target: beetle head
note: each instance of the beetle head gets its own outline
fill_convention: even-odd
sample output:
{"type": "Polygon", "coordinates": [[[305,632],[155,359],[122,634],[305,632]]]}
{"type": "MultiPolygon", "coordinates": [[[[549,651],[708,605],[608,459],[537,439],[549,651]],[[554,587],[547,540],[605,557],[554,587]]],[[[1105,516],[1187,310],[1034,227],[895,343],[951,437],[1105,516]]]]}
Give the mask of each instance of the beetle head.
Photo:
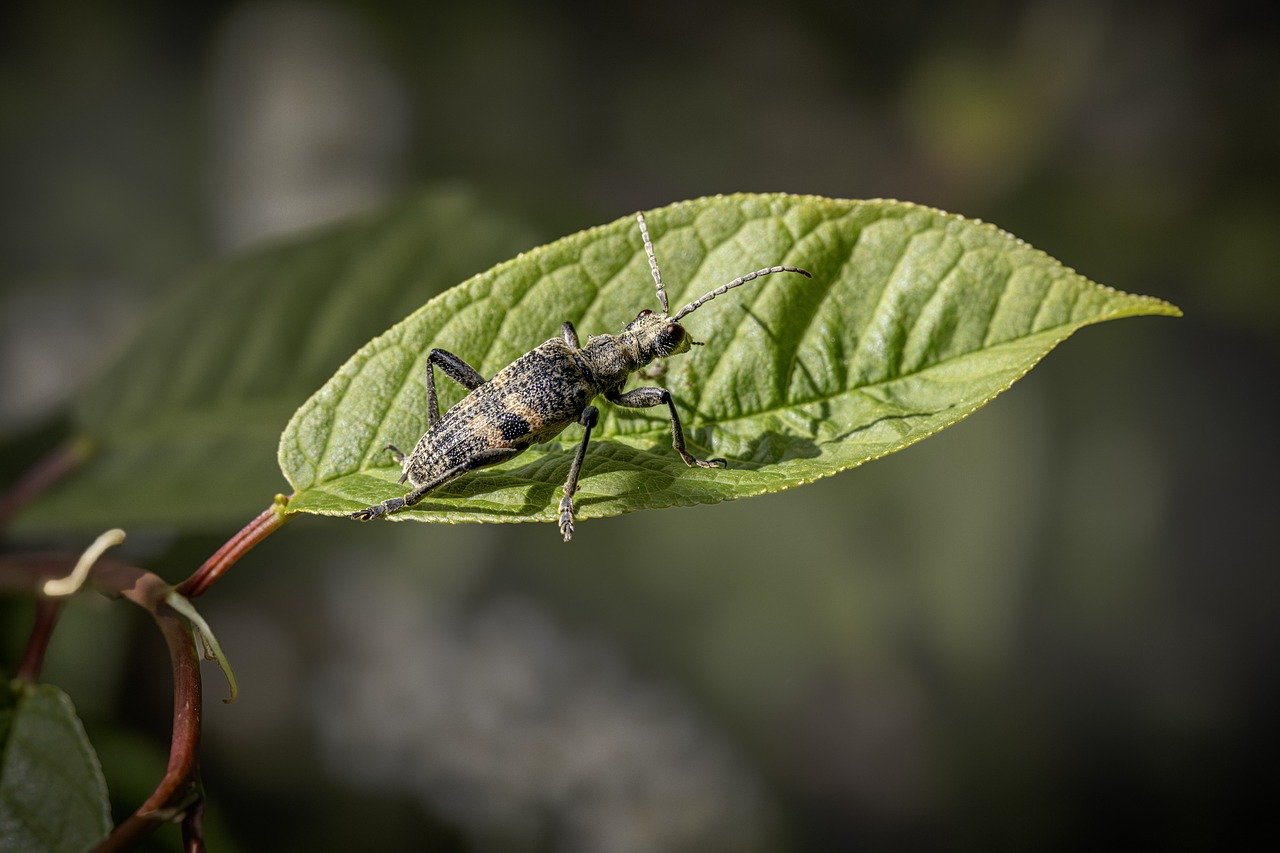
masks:
{"type": "Polygon", "coordinates": [[[687,352],[695,342],[681,324],[670,318],[666,314],[644,309],[624,328],[624,334],[630,335],[637,341],[641,353],[647,361],[687,352]]]}
{"type": "Polygon", "coordinates": [[[637,221],[657,295],[662,311],[657,313],[645,308],[623,331],[637,342],[641,359],[645,365],[657,358],[663,358],[688,351],[691,345],[702,345],[692,339],[678,321],[719,295],[763,276],[783,272],[796,273],[812,279],[808,271],[792,266],[776,266],[763,268],[739,277],[705,294],[677,311],[674,316],[669,316],[669,303],[643,213],[637,213],[637,221]]]}

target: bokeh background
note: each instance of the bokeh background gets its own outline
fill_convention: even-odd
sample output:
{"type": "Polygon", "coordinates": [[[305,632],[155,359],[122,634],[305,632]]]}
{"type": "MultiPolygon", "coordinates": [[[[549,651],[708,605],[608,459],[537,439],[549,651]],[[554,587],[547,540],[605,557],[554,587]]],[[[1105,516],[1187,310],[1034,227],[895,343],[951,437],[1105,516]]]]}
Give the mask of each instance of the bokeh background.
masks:
{"type": "MultiPolygon", "coordinates": [[[[67,404],[183,271],[275,236],[380,206],[424,185],[472,188],[546,239],[685,197],[744,190],[908,199],[994,222],[1101,282],[1177,302],[1184,320],[1132,319],[1084,331],[983,412],[911,450],[801,490],[734,503],[587,522],[567,549],[547,526],[360,526],[303,518],[269,539],[201,601],[240,675],[241,701],[225,707],[209,668],[204,774],[211,841],[219,849],[726,850],[945,849],[1000,846],[1077,849],[1100,838],[1191,848],[1276,838],[1260,782],[1275,773],[1280,680],[1277,560],[1277,353],[1280,346],[1280,49],[1276,21],[1245,4],[1055,3],[532,4],[205,3],[8,3],[0,13],[0,468],[7,483],[65,434],[67,404]]],[[[120,815],[141,802],[163,768],[169,710],[166,660],[150,625],[121,606],[81,596],[58,628],[45,676],[71,693],[101,755],[120,815]]],[[[161,529],[133,533],[128,555],[178,581],[232,532],[161,529]]],[[[12,666],[30,617],[27,605],[5,604],[5,666],[12,666]]],[[[4,545],[81,547],[86,539],[69,534],[4,545]]],[[[148,843],[177,850],[176,829],[148,843]]]]}

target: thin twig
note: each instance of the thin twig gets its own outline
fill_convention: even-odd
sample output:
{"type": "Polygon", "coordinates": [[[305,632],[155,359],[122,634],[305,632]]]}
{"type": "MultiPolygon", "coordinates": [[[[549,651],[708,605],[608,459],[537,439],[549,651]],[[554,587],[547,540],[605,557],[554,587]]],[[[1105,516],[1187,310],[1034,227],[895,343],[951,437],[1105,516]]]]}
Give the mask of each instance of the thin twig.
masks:
{"type": "MultiPolygon", "coordinates": [[[[164,601],[173,588],[156,575],[120,561],[105,557],[99,559],[90,571],[89,582],[107,595],[126,598],[151,613],[168,646],[174,678],[173,725],[168,768],[152,795],[99,845],[98,851],[121,851],[131,849],[162,824],[183,818],[200,800],[197,771],[202,699],[199,655],[189,622],[164,601]]],[[[76,562],[79,555],[57,554],[30,554],[0,557],[0,589],[36,592],[48,578],[64,576],[76,562]]]]}
{"type": "Polygon", "coordinates": [[[204,801],[201,799],[187,811],[182,822],[182,832],[184,848],[184,853],[203,853],[205,846],[203,836],[203,825],[204,801]]]}
{"type": "Polygon", "coordinates": [[[173,724],[169,759],[166,771],[155,791],[132,815],[119,825],[96,849],[100,853],[129,850],[162,825],[185,817],[188,811],[199,804],[201,797],[196,775],[201,722],[201,684],[198,655],[192,634],[185,621],[166,605],[159,605],[154,615],[168,646],[173,664],[174,686],[173,724]]]}
{"type": "Polygon", "coordinates": [[[222,546],[186,580],[176,587],[178,593],[189,599],[194,599],[204,592],[247,552],[281,526],[291,517],[282,511],[287,499],[278,495],[275,503],[257,516],[222,546]]]}
{"type": "Polygon", "coordinates": [[[6,528],[13,516],[43,492],[84,463],[92,454],[91,445],[86,439],[73,439],[55,448],[40,459],[0,498],[0,529],[6,528]]]}
{"type": "Polygon", "coordinates": [[[26,683],[34,684],[38,681],[54,626],[61,611],[62,600],[39,597],[36,601],[36,611],[35,622],[29,635],[25,649],[16,673],[16,678],[26,683]]]}

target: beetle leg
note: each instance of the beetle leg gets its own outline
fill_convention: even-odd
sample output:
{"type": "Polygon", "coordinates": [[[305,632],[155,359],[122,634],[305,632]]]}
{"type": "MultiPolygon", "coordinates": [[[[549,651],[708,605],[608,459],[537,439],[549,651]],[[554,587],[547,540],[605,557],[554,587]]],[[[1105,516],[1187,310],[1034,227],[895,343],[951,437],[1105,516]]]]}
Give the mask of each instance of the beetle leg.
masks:
{"type": "Polygon", "coordinates": [[[667,372],[667,363],[663,360],[657,360],[639,370],[637,374],[640,378],[648,380],[654,380],[662,378],[667,372]]]}
{"type": "MultiPolygon", "coordinates": [[[[393,444],[387,444],[384,449],[390,452],[394,461],[403,466],[406,455],[393,444]]],[[[402,484],[406,481],[408,475],[407,471],[403,471],[397,482],[402,484]]]]}
{"type": "Polygon", "coordinates": [[[573,519],[574,511],[572,499],[577,490],[579,476],[592,430],[598,422],[598,409],[593,406],[587,406],[580,417],[580,421],[584,426],[584,434],[578,447],[564,487],[564,495],[559,504],[559,528],[565,542],[571,541],[574,526],[573,519]]]}
{"type": "Polygon", "coordinates": [[[665,403],[669,409],[671,421],[673,447],[687,465],[708,468],[722,468],[727,466],[725,459],[717,458],[700,461],[686,451],[683,433],[674,401],[669,389],[659,387],[640,387],[624,393],[615,390],[605,393],[606,399],[618,405],[631,408],[647,408],[657,406],[665,403]]]}
{"type": "Polygon", "coordinates": [[[472,367],[459,357],[443,349],[436,348],[431,350],[428,356],[427,379],[429,425],[433,425],[441,418],[435,384],[434,368],[438,366],[446,375],[470,391],[485,383],[485,379],[472,367]]]}
{"type": "Polygon", "coordinates": [[[351,514],[351,518],[361,521],[368,521],[381,516],[392,514],[411,506],[422,500],[426,494],[468,472],[482,467],[497,464],[519,454],[521,449],[502,448],[483,451],[467,462],[450,469],[434,479],[419,486],[405,496],[389,499],[351,514]]]}

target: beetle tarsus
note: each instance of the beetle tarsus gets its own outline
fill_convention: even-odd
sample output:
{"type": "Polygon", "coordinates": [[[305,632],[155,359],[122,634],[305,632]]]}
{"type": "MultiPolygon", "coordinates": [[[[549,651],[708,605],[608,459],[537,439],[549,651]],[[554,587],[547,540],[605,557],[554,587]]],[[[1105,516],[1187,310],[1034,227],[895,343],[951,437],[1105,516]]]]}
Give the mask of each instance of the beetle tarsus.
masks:
{"type": "Polygon", "coordinates": [[[559,518],[559,528],[565,543],[571,541],[574,530],[573,510],[572,497],[566,494],[561,500],[559,506],[560,517],[559,518]]]}

